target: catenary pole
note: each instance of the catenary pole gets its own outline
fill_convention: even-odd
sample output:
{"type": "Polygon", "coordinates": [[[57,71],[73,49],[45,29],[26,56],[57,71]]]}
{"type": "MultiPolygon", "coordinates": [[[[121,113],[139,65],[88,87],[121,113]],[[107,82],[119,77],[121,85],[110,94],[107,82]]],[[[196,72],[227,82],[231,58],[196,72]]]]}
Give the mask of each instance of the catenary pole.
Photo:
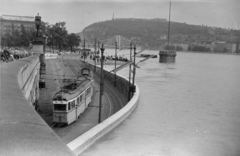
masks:
{"type": "Polygon", "coordinates": [[[168,31],[168,49],[166,50],[169,50],[169,46],[170,34],[170,24],[171,10],[171,0],[170,2],[169,14],[169,18],[168,31]]]}
{"type": "Polygon", "coordinates": [[[95,66],[94,70],[96,73],[96,52],[97,46],[96,48],[97,44],[97,39],[95,37],[95,42],[94,47],[95,51],[94,62],[95,66]]]}
{"type": "MultiPolygon", "coordinates": [[[[117,41],[115,41],[115,68],[116,70],[116,65],[117,51],[117,41]]],[[[115,72],[114,79],[114,87],[116,87],[116,74],[115,72]]]]}
{"type": "Polygon", "coordinates": [[[133,83],[132,81],[133,86],[135,86],[135,82],[136,68],[136,64],[135,66],[136,58],[136,46],[135,44],[133,50],[134,48],[134,56],[133,69],[133,83]]]}
{"type": "MultiPolygon", "coordinates": [[[[130,90],[131,86],[131,71],[132,73],[131,68],[131,63],[129,66],[129,90],[128,97],[128,101],[130,101],[131,97],[131,88],[130,90]]],[[[130,61],[132,61],[132,41],[130,44],[130,61]]]]}
{"type": "Polygon", "coordinates": [[[85,61],[85,36],[84,38],[83,51],[84,63],[85,61]]]}
{"type": "Polygon", "coordinates": [[[99,114],[98,123],[101,123],[101,115],[102,101],[103,90],[104,84],[103,69],[104,54],[103,56],[104,52],[105,49],[103,43],[101,49],[100,47],[101,53],[101,66],[100,81],[100,88],[99,103],[99,114]]]}

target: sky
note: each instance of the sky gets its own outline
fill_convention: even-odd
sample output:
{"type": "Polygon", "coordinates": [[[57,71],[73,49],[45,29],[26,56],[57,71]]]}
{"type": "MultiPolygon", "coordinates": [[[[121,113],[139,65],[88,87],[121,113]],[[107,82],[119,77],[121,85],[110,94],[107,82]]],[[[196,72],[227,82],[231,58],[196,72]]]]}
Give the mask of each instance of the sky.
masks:
{"type": "MultiPolygon", "coordinates": [[[[169,4],[170,0],[0,0],[0,15],[36,16],[38,12],[42,19],[42,21],[47,22],[50,24],[54,24],[57,22],[62,21],[66,22],[66,27],[69,33],[76,33],[81,32],[84,28],[93,23],[107,20],[111,20],[114,13],[114,18],[146,18],[150,19],[155,18],[163,18],[168,19],[169,11],[169,4]]],[[[179,22],[196,25],[203,25],[235,29],[240,29],[240,0],[171,0],[171,21],[179,22]]]]}

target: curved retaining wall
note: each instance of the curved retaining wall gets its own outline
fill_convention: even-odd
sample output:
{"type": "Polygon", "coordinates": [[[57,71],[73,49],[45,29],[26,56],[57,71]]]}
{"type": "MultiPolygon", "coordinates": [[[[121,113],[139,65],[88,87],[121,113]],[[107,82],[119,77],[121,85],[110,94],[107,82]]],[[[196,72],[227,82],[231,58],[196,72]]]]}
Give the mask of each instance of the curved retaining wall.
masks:
{"type": "Polygon", "coordinates": [[[8,63],[2,63],[1,66],[0,76],[1,80],[0,87],[0,155],[7,156],[26,156],[30,155],[39,156],[44,156],[48,155],[55,156],[67,156],[74,155],[70,150],[54,132],[45,122],[38,114],[34,109],[33,105],[35,104],[38,98],[39,62],[39,57],[40,56],[36,55],[16,61],[8,63]]]}
{"type": "MultiPolygon", "coordinates": [[[[71,142],[67,145],[76,155],[79,155],[96,141],[102,137],[117,126],[118,125],[127,117],[131,114],[131,113],[136,107],[138,103],[139,99],[139,89],[137,85],[136,86],[136,91],[131,99],[123,108],[113,115],[99,124],[94,127],[82,135],[71,142]]],[[[128,93],[128,80],[123,77],[119,75],[117,75],[118,80],[117,83],[117,88],[124,92],[127,97],[128,93]]],[[[114,74],[110,73],[105,77],[111,81],[114,79],[114,74]]],[[[100,69],[98,66],[96,69],[96,73],[100,73],[100,69]]],[[[95,67],[94,65],[90,64],[89,64],[92,69],[96,68],[95,67]]],[[[107,71],[104,72],[107,73],[107,71]]]]}

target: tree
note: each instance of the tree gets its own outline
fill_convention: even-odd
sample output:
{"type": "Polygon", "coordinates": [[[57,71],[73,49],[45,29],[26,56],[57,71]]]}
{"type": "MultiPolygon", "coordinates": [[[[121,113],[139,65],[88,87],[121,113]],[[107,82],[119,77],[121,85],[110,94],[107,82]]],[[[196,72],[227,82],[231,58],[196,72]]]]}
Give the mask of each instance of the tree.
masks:
{"type": "Polygon", "coordinates": [[[175,50],[175,46],[173,45],[166,45],[165,48],[165,50],[175,50]]]}
{"type": "Polygon", "coordinates": [[[77,35],[73,33],[72,33],[68,35],[67,40],[68,38],[67,46],[70,47],[72,53],[73,50],[73,47],[78,46],[79,46],[79,45],[81,41],[80,36],[77,35]]]}
{"type": "Polygon", "coordinates": [[[178,51],[179,51],[183,50],[181,46],[177,46],[176,49],[178,51]]]}
{"type": "Polygon", "coordinates": [[[19,27],[18,28],[14,27],[14,24],[12,24],[11,29],[6,32],[3,36],[4,40],[4,46],[19,48],[23,47],[25,48],[29,46],[29,42],[35,39],[35,35],[34,30],[30,29],[32,30],[26,31],[26,30],[23,24],[19,27]]]}
{"type": "Polygon", "coordinates": [[[189,45],[187,49],[189,51],[193,50],[192,49],[191,45],[189,45]]]}
{"type": "Polygon", "coordinates": [[[20,46],[28,47],[29,45],[29,41],[30,41],[28,37],[30,35],[28,35],[24,26],[25,25],[21,25],[21,29],[20,40],[20,46]]]}
{"type": "Polygon", "coordinates": [[[228,52],[228,49],[225,47],[223,50],[224,53],[228,52]]]}
{"type": "Polygon", "coordinates": [[[58,22],[55,24],[50,26],[48,30],[49,36],[51,36],[52,40],[52,43],[53,45],[56,44],[55,47],[56,45],[59,49],[59,51],[61,51],[64,44],[65,46],[67,43],[67,37],[68,33],[65,26],[66,23],[64,22],[58,22]]]}

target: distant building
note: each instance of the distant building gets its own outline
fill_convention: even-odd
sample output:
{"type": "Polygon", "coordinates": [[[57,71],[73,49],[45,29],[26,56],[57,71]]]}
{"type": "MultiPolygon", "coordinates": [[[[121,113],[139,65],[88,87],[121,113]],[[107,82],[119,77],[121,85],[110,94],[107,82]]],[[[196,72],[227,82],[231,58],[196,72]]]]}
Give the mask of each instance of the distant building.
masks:
{"type": "Polygon", "coordinates": [[[209,34],[215,35],[215,29],[213,28],[211,28],[207,31],[209,31],[209,34]]]}
{"type": "Polygon", "coordinates": [[[23,25],[26,31],[28,31],[35,28],[35,18],[30,16],[24,16],[8,15],[4,15],[0,16],[0,42],[2,47],[3,35],[7,33],[7,32],[11,33],[13,28],[14,30],[18,29],[20,32],[21,28],[21,25],[23,25]]]}
{"type": "Polygon", "coordinates": [[[214,51],[217,52],[221,52],[232,53],[237,52],[237,47],[238,49],[237,44],[231,43],[227,43],[217,42],[216,44],[215,42],[214,51]]]}
{"type": "Polygon", "coordinates": [[[173,44],[176,48],[177,46],[181,47],[183,51],[187,51],[188,50],[188,46],[190,45],[187,44],[173,44]]]}
{"type": "Polygon", "coordinates": [[[9,31],[11,32],[12,31],[12,27],[13,25],[14,29],[16,29],[20,30],[22,24],[25,28],[25,30],[29,30],[35,28],[35,18],[33,17],[27,16],[23,16],[7,15],[2,15],[0,19],[1,21],[1,33],[4,34],[9,31]]]}
{"type": "Polygon", "coordinates": [[[152,20],[156,21],[167,22],[167,19],[161,18],[155,18],[152,20]]]}
{"type": "Polygon", "coordinates": [[[167,35],[161,35],[160,38],[162,40],[166,40],[167,39],[167,35]]]}

